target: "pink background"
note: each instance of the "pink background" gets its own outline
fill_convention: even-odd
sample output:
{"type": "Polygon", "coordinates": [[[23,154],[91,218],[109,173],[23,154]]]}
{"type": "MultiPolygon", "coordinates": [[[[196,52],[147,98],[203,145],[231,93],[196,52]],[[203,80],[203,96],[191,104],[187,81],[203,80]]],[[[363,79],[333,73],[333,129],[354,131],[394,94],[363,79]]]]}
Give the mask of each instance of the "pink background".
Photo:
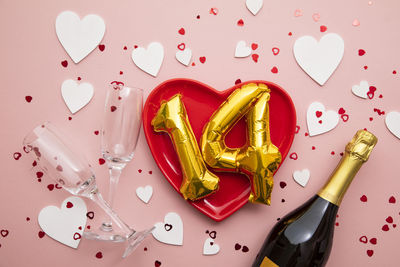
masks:
{"type": "MultiPolygon", "coordinates": [[[[400,146],[400,141],[386,129],[383,117],[372,110],[378,108],[388,112],[399,109],[399,74],[393,74],[393,69],[399,71],[398,35],[400,2],[394,0],[376,1],[369,4],[367,0],[347,1],[265,1],[262,9],[255,17],[245,8],[245,1],[178,0],[160,1],[22,1],[0,0],[0,13],[1,129],[0,230],[10,230],[7,237],[0,237],[0,266],[153,266],[156,259],[164,266],[250,266],[265,237],[277,219],[302,203],[317,191],[340,159],[340,153],[357,129],[366,127],[378,136],[379,142],[369,161],[361,170],[349,190],[339,210],[333,248],[327,266],[397,266],[400,257],[398,252],[399,228],[394,226],[399,222],[400,181],[398,175],[400,169],[396,155],[400,146]],[[114,80],[121,80],[145,89],[146,95],[158,84],[168,78],[183,77],[196,79],[221,90],[231,87],[236,80],[264,79],[277,83],[287,90],[296,106],[300,131],[296,136],[291,151],[298,153],[298,160],[286,159],[275,178],[276,183],[271,206],[247,205],[223,222],[214,222],[186,203],[172,188],[159,171],[153,160],[142,132],[135,158],[127,167],[121,179],[115,204],[117,211],[126,222],[139,230],[162,220],[169,211],[179,212],[184,224],[184,245],[180,247],[165,245],[150,237],[126,260],[120,258],[123,249],[121,245],[82,240],[77,251],[63,245],[46,236],[40,240],[37,214],[46,205],[59,205],[69,195],[63,190],[48,191],[47,185],[53,182],[46,176],[38,183],[31,165],[32,161],[23,151],[21,143],[25,133],[46,119],[71,135],[94,167],[101,191],[106,193],[108,180],[106,165],[99,165],[100,149],[100,137],[93,133],[101,127],[106,84],[114,80]],[[303,72],[295,61],[292,52],[293,43],[300,36],[311,35],[318,39],[324,34],[320,32],[320,25],[325,25],[328,31],[340,34],[345,42],[345,55],[339,67],[324,86],[320,87],[303,72]],[[73,10],[81,16],[92,13],[100,15],[106,21],[106,33],[102,42],[105,46],[104,52],[96,49],[79,64],[74,64],[58,41],[54,26],[57,15],[64,10],[73,10]],[[305,116],[308,105],[314,101],[321,101],[328,109],[339,110],[342,106],[350,117],[346,123],[341,120],[337,128],[328,133],[314,137],[304,136],[307,130],[305,116]],[[61,97],[60,88],[63,81],[79,77],[95,86],[95,95],[91,102],[75,115],[71,115],[61,97]],[[156,79],[136,68],[130,57],[134,45],[146,46],[153,41],[160,41],[165,49],[164,63],[156,79]],[[232,57],[238,40],[245,40],[247,44],[257,43],[258,64],[250,58],[240,59],[232,57]],[[364,79],[378,88],[373,100],[361,100],[351,93],[351,87],[364,79]],[[192,49],[195,66],[185,67],[175,60],[176,46],[182,42],[192,49]],[[206,230],[218,232],[215,242],[222,247],[218,255],[202,256],[203,244],[207,237],[206,230]],[[304,189],[292,180],[292,172],[308,167],[312,173],[308,184],[304,189]],[[144,204],[135,195],[135,188],[149,184],[154,187],[154,195],[148,205],[144,204]],[[377,245],[360,243],[359,237],[377,238],[377,245]],[[388,215],[394,219],[387,232],[381,230],[388,215]],[[250,250],[246,253],[233,249],[236,243],[247,246],[250,250]],[[211,7],[219,8],[218,16],[208,14],[211,7]],[[397,203],[391,204],[387,201],[391,195],[397,197],[397,203]],[[312,18],[313,13],[319,13],[321,18],[317,23],[312,18]],[[20,160],[14,160],[13,152],[22,152],[20,160]],[[302,9],[302,16],[294,17],[295,9],[302,9]],[[280,48],[279,55],[273,56],[272,47],[280,48]],[[357,28],[351,24],[356,17],[361,23],[357,28]],[[183,26],[187,33],[182,36],[177,31],[183,26]],[[101,260],[94,257],[100,250],[104,256],[101,260]],[[27,95],[34,97],[30,104],[24,100],[27,95]],[[68,60],[68,68],[61,67],[62,60],[68,60]],[[357,49],[364,49],[366,54],[359,57],[357,49]],[[359,201],[364,194],[369,198],[366,203],[359,201]],[[281,181],[288,183],[284,189],[278,187],[281,181]],[[208,60],[203,64],[198,61],[202,55],[208,60]],[[374,250],[373,257],[367,256],[366,250],[374,250]],[[244,27],[237,26],[238,19],[243,19],[244,27]],[[276,75],[270,71],[275,65],[279,71],[276,75]]],[[[87,202],[88,210],[95,210],[97,222],[101,216],[94,204],[87,202]]],[[[88,220],[88,225],[96,225],[93,221],[88,220]]]]}

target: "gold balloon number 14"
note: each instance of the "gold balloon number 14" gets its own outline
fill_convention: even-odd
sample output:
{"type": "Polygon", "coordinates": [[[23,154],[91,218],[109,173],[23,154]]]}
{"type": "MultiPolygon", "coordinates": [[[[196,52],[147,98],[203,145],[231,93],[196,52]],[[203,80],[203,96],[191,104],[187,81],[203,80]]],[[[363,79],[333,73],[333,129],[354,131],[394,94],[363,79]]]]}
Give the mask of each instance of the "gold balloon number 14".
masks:
{"type": "Polygon", "coordinates": [[[189,121],[185,107],[181,99],[181,95],[177,94],[167,101],[163,101],[151,124],[156,132],[167,132],[171,139],[179,159],[183,174],[183,179],[180,190],[185,199],[197,200],[205,197],[218,190],[219,178],[207,169],[206,163],[216,171],[231,172],[238,172],[244,174],[250,179],[251,187],[250,202],[270,204],[271,194],[273,186],[273,174],[281,162],[281,155],[277,147],[271,143],[269,124],[269,111],[270,89],[264,84],[249,83],[234,91],[220,106],[213,114],[203,130],[201,138],[201,152],[198,145],[189,121]],[[228,148],[225,143],[225,136],[243,116],[246,116],[247,132],[247,144],[240,148],[228,148]]]}

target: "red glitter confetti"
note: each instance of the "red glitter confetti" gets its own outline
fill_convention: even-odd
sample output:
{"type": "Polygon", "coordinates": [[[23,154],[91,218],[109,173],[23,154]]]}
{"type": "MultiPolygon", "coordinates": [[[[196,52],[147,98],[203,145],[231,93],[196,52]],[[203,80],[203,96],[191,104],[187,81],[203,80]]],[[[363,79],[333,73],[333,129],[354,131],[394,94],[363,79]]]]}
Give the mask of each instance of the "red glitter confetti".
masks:
{"type": "Polygon", "coordinates": [[[68,62],[69,61],[65,60],[61,62],[61,65],[66,68],[68,66],[68,62]]]}
{"type": "Polygon", "coordinates": [[[99,158],[98,161],[100,165],[103,165],[105,162],[106,161],[102,158],[99,158]]]}
{"type": "Polygon", "coordinates": [[[25,96],[25,98],[26,102],[30,103],[32,100],[32,96],[25,96]]]}
{"type": "Polygon", "coordinates": [[[178,31],[179,34],[184,35],[185,33],[185,29],[184,28],[180,28],[178,31]]]}
{"type": "Polygon", "coordinates": [[[257,54],[252,54],[252,57],[253,61],[257,63],[258,61],[259,55],[257,54]]]}
{"type": "Polygon", "coordinates": [[[100,44],[98,47],[101,52],[103,52],[105,48],[105,45],[104,44],[100,44]]]}
{"type": "Polygon", "coordinates": [[[323,25],[320,26],[320,31],[323,32],[325,32],[327,29],[327,27],[323,25]]]}
{"type": "Polygon", "coordinates": [[[360,201],[365,202],[367,202],[367,197],[368,196],[364,195],[360,197],[360,201]]]}
{"type": "Polygon", "coordinates": [[[275,65],[271,70],[271,72],[275,74],[278,73],[278,69],[275,65]]]}
{"type": "Polygon", "coordinates": [[[203,65],[206,61],[206,58],[207,57],[203,56],[199,58],[199,60],[203,65]]]}
{"type": "Polygon", "coordinates": [[[362,56],[366,53],[365,50],[361,49],[358,50],[358,55],[361,56],[362,56]]]}
{"type": "Polygon", "coordinates": [[[103,257],[102,252],[97,252],[95,256],[96,258],[101,259],[103,257]]]}
{"type": "Polygon", "coordinates": [[[241,20],[238,20],[237,25],[239,26],[243,26],[244,24],[244,23],[243,19],[239,19],[241,20]]]}

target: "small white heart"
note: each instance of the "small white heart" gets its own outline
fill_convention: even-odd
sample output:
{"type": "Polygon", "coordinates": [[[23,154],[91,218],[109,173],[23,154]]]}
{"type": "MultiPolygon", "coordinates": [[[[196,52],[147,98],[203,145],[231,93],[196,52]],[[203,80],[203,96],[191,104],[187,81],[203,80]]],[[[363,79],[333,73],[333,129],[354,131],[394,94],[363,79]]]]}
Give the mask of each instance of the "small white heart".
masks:
{"type": "Polygon", "coordinates": [[[220,246],[217,244],[215,242],[212,238],[207,238],[204,243],[203,248],[203,254],[206,255],[213,255],[217,254],[220,250],[220,246]]]}
{"type": "Polygon", "coordinates": [[[148,45],[147,49],[143,48],[144,47],[139,47],[133,50],[131,56],[133,61],[137,67],[149,74],[156,77],[161,67],[164,57],[164,49],[161,43],[153,42],[148,45]]]}
{"type": "Polygon", "coordinates": [[[180,50],[176,52],[176,59],[182,64],[186,66],[188,66],[192,57],[192,53],[191,49],[187,48],[186,48],[182,51],[180,50]]]}
{"type": "Polygon", "coordinates": [[[136,194],[143,202],[147,204],[150,200],[152,196],[153,192],[153,190],[152,186],[148,185],[144,187],[138,187],[136,190],[136,194]]]}
{"type": "Polygon", "coordinates": [[[160,242],[172,245],[183,245],[183,223],[180,217],[177,213],[171,212],[165,215],[164,222],[159,222],[155,224],[155,228],[152,233],[153,237],[160,242]]]}
{"type": "Polygon", "coordinates": [[[389,112],[386,117],[385,120],[386,125],[390,132],[398,138],[400,139],[400,112],[392,111],[393,112],[389,112]]]}
{"type": "Polygon", "coordinates": [[[263,5],[263,0],[246,0],[246,5],[249,11],[254,15],[255,15],[259,12],[263,5]]]}
{"type": "Polygon", "coordinates": [[[73,248],[77,248],[81,240],[86,224],[87,216],[86,218],[87,209],[85,203],[81,198],[73,196],[64,200],[61,206],[61,209],[55,206],[47,206],[40,211],[38,218],[38,222],[42,230],[49,236],[57,241],[73,248]]]}
{"type": "Polygon", "coordinates": [[[318,135],[329,131],[335,128],[339,122],[339,117],[338,113],[332,110],[326,111],[324,105],[318,102],[314,102],[308,107],[307,114],[307,123],[310,136],[318,135]]]}
{"type": "Polygon", "coordinates": [[[304,169],[301,171],[296,171],[293,173],[293,177],[296,182],[303,187],[305,187],[309,180],[310,176],[310,171],[308,169],[304,169]]]}
{"type": "Polygon", "coordinates": [[[326,82],[336,69],[343,58],[344,50],[344,42],[341,36],[335,33],[329,33],[322,37],[319,42],[313,36],[303,36],[296,40],[293,47],[293,52],[296,60],[300,67],[313,79],[322,86],[326,82]]]}
{"type": "Polygon", "coordinates": [[[77,14],[71,11],[64,11],[57,16],[56,23],[56,33],[59,40],[62,45],[71,58],[75,63],[79,63],[84,58],[100,44],[105,32],[105,24],[103,20],[100,16],[91,14],[86,16],[81,20],[77,14]]]}
{"type": "Polygon", "coordinates": [[[368,98],[368,95],[367,95],[369,91],[369,85],[367,81],[363,80],[364,81],[361,81],[359,85],[354,85],[352,86],[352,90],[353,94],[359,97],[366,99],[368,98]]]}
{"type": "Polygon", "coordinates": [[[61,87],[62,96],[67,106],[73,115],[82,108],[89,103],[92,98],[94,93],[93,86],[89,83],[81,83],[79,84],[73,80],[69,79],[64,81],[61,87]]]}
{"type": "Polygon", "coordinates": [[[235,57],[248,57],[251,53],[251,48],[247,46],[246,47],[246,42],[242,40],[237,43],[235,51],[235,57]]]}

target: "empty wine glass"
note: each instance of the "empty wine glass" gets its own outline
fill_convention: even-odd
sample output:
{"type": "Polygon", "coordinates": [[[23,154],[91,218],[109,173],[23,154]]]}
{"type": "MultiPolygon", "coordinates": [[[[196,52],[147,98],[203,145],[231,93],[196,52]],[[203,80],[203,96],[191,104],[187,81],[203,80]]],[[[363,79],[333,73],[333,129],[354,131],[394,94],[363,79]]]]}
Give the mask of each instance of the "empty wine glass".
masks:
{"type": "MultiPolygon", "coordinates": [[[[108,87],[106,96],[102,134],[102,154],[108,165],[110,180],[108,198],[109,206],[113,207],[116,190],[121,173],[124,168],[133,158],[140,132],[141,124],[143,100],[143,91],[138,88],[125,86],[122,82],[114,82],[108,87]]],[[[103,222],[100,229],[106,232],[113,232],[111,218],[107,221],[103,222]]]]}
{"type": "MultiPolygon", "coordinates": [[[[142,241],[145,237],[149,235],[154,228],[139,232],[132,229],[120,219],[117,215],[104,200],[98,190],[95,179],[95,176],[90,166],[84,158],[71,150],[62,134],[50,123],[44,123],[31,131],[25,138],[23,142],[26,151],[33,156],[39,167],[66,190],[75,195],[85,197],[90,199],[100,206],[119,228],[122,231],[118,234],[110,235],[108,240],[117,242],[127,240],[128,244],[123,256],[124,257],[128,256],[142,241]]],[[[100,237],[95,233],[86,232],[84,236],[93,239],[107,240],[103,237],[100,237]]]]}

